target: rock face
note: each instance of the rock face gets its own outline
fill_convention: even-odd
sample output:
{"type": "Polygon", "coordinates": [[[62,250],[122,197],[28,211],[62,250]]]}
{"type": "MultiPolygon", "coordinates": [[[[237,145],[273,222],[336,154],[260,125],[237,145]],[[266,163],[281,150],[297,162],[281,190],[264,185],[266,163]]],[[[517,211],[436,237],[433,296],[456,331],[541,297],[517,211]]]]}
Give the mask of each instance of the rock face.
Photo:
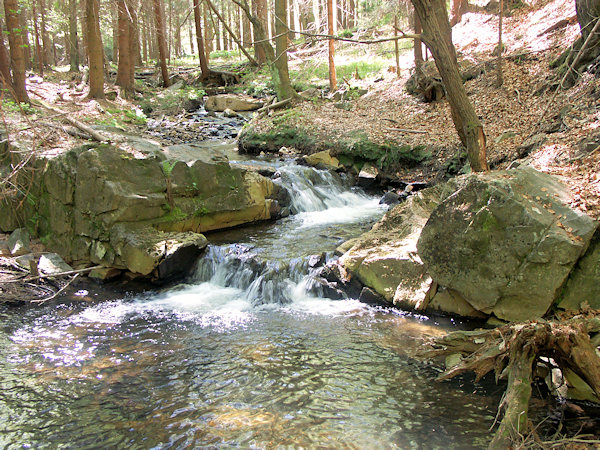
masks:
{"type": "MultiPolygon", "coordinates": [[[[230,166],[228,160],[223,156],[197,152],[197,160],[186,162],[166,159],[160,147],[151,145],[147,141],[134,139],[128,142],[128,151],[108,145],[90,145],[73,150],[54,158],[38,160],[40,177],[31,197],[37,200],[34,207],[20,213],[19,222],[24,223],[36,222],[36,232],[49,249],[58,253],[68,262],[78,265],[93,263],[163,279],[175,276],[177,270],[188,270],[190,261],[207,245],[203,232],[271,218],[278,205],[279,189],[271,180],[251,171],[230,166]],[[188,261],[178,268],[175,262],[188,261]]],[[[0,214],[15,214],[8,202],[0,206],[0,214]]]]}
{"type": "Polygon", "coordinates": [[[562,309],[578,309],[585,302],[595,309],[600,309],[600,229],[596,233],[585,254],[578,262],[571,274],[559,301],[558,307],[562,309]]]}
{"type": "Polygon", "coordinates": [[[456,186],[453,182],[423,190],[412,196],[405,202],[393,208],[368,232],[352,241],[353,246],[340,257],[340,263],[352,276],[357,277],[360,282],[387,300],[399,306],[411,309],[420,309],[425,304],[431,280],[417,252],[417,240],[432,210],[447,196],[454,192],[456,186]]]}
{"type": "Polygon", "coordinates": [[[208,97],[205,103],[205,109],[208,111],[217,111],[222,112],[229,109],[235,112],[242,111],[250,111],[258,109],[263,106],[263,103],[259,100],[249,96],[229,94],[222,94],[208,97]]]}
{"type": "Polygon", "coordinates": [[[476,310],[506,320],[525,320],[543,316],[554,303],[576,262],[586,249],[598,225],[592,218],[568,208],[569,194],[566,188],[553,177],[527,168],[466,177],[463,186],[434,209],[422,231],[417,248],[430,276],[440,285],[456,292],[476,310]]]}

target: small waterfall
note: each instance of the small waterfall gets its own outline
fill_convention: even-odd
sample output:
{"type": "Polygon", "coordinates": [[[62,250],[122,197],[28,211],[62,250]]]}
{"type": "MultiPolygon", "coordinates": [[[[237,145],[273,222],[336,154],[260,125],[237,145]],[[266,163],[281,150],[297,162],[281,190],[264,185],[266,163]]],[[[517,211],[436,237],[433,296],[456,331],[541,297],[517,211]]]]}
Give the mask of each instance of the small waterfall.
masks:
{"type": "Polygon", "coordinates": [[[287,189],[291,197],[291,210],[293,214],[308,212],[322,211],[334,208],[342,208],[373,199],[361,191],[353,189],[348,181],[337,174],[326,170],[320,170],[310,167],[295,165],[287,165],[280,168],[277,173],[278,177],[277,182],[287,189]]]}
{"type": "Polygon", "coordinates": [[[236,288],[243,300],[253,305],[270,304],[287,304],[308,296],[334,298],[342,298],[343,294],[320,276],[323,266],[333,258],[333,247],[324,249],[322,245],[318,246],[317,254],[298,256],[298,244],[319,236],[319,233],[330,232],[332,225],[363,222],[369,223],[383,211],[376,199],[357,189],[352,188],[349,183],[337,174],[304,166],[286,165],[278,169],[275,180],[290,193],[292,216],[279,222],[272,237],[266,242],[254,243],[240,243],[209,246],[204,256],[198,261],[194,281],[224,288],[236,288]]]}

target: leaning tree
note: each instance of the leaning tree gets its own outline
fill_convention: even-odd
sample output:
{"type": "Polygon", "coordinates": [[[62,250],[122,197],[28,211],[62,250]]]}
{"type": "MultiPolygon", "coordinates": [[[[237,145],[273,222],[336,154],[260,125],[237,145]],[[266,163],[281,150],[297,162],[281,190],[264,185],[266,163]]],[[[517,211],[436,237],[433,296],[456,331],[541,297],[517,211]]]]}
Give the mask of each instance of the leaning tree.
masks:
{"type": "Polygon", "coordinates": [[[476,172],[489,170],[486,157],[486,138],[482,125],[476,112],[467,95],[459,70],[455,47],[452,42],[451,29],[444,0],[411,0],[422,27],[421,39],[430,50],[432,54],[446,90],[447,96],[451,109],[452,118],[461,141],[466,148],[471,169],[476,172]]]}

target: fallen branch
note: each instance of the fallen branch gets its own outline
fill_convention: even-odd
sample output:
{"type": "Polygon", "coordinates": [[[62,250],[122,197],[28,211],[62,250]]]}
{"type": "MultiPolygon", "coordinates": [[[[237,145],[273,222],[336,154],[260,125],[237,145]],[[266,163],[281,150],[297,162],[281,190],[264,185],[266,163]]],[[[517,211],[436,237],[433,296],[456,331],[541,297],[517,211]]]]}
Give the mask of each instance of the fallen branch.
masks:
{"type": "Polygon", "coordinates": [[[417,130],[406,129],[398,128],[388,128],[389,131],[394,131],[406,133],[423,134],[428,134],[428,132],[427,131],[417,130]]]}
{"type": "Polygon", "coordinates": [[[42,275],[28,277],[17,279],[5,281],[2,283],[22,283],[32,281],[39,279],[48,278],[67,276],[89,272],[95,269],[99,269],[104,266],[98,265],[82,269],[56,273],[46,274],[40,274],[42,275]]]}
{"type": "Polygon", "coordinates": [[[575,15],[568,18],[563,19],[554,24],[538,34],[537,37],[540,37],[546,34],[556,30],[564,27],[568,25],[576,23],[577,19],[577,15],[575,15]]]}
{"type": "Polygon", "coordinates": [[[80,274],[78,272],[68,283],[55,293],[52,295],[43,299],[33,300],[29,301],[32,303],[40,303],[38,304],[44,303],[51,300],[55,298],[67,289],[75,280],[80,274]]]}
{"type": "Polygon", "coordinates": [[[276,109],[284,106],[288,104],[293,100],[292,98],[288,98],[272,104],[264,106],[261,108],[255,111],[256,112],[260,114],[261,113],[266,111],[267,112],[270,110],[276,109]]]}
{"type": "Polygon", "coordinates": [[[43,108],[53,112],[56,114],[65,116],[63,118],[74,126],[78,128],[83,131],[89,135],[95,140],[101,142],[110,142],[110,139],[102,134],[85,125],[79,121],[67,115],[71,113],[69,113],[58,109],[49,105],[42,101],[35,101],[31,100],[32,104],[43,107],[43,108]]]}

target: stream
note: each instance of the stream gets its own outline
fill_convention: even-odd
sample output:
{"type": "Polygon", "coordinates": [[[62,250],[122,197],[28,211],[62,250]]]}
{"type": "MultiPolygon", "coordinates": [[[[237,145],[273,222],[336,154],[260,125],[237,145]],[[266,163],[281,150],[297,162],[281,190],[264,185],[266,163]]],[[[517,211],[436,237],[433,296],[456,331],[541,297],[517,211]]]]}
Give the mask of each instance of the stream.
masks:
{"type": "MultiPolygon", "coordinates": [[[[285,161],[258,160],[249,162],[270,167],[293,196],[292,216],[275,222],[208,234],[211,244],[185,283],[163,290],[123,294],[101,286],[89,287],[56,303],[33,308],[0,306],[0,446],[14,448],[185,448],[189,447],[294,448],[486,448],[502,388],[461,378],[448,382],[435,382],[442,366],[414,359],[423,335],[437,335],[462,326],[451,320],[412,315],[398,310],[365,305],[352,298],[331,299],[315,277],[340,243],[366,230],[386,211],[377,201],[336,175],[285,161]]],[[[232,164],[248,164],[231,154],[232,164]]]]}

